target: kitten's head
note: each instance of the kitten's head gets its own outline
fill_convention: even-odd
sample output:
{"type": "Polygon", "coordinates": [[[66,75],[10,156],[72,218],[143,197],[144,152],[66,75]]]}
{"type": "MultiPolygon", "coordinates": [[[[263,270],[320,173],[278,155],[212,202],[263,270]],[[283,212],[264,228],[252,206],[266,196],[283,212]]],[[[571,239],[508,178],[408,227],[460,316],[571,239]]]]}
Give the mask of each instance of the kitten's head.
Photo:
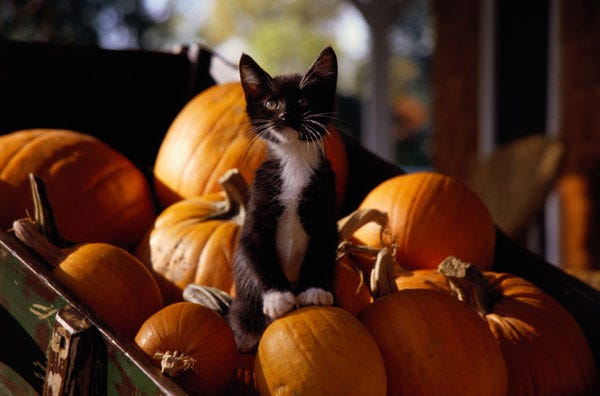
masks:
{"type": "Polygon", "coordinates": [[[250,56],[242,54],[239,64],[240,76],[245,95],[247,106],[247,112],[255,132],[262,138],[275,143],[280,143],[297,139],[309,142],[319,141],[326,133],[334,109],[337,74],[337,61],[335,53],[332,48],[326,47],[304,75],[287,75],[272,77],[257,64],[250,56]]]}

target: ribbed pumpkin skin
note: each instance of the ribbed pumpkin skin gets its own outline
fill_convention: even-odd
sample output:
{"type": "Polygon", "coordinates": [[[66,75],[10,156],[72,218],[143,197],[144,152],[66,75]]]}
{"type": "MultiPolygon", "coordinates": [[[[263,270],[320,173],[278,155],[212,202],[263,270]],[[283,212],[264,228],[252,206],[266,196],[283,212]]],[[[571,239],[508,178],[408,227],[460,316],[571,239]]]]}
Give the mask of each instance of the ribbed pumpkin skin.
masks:
{"type": "MultiPolygon", "coordinates": [[[[182,199],[220,191],[219,178],[232,168],[237,168],[248,183],[252,182],[256,168],[265,159],[265,144],[252,133],[245,109],[245,98],[239,82],[216,85],[200,93],[186,104],[172,123],[159,149],[154,168],[154,176],[155,190],[161,206],[165,207],[182,199]]],[[[348,164],[344,145],[338,132],[330,127],[330,133],[325,140],[325,152],[336,174],[336,189],[338,196],[338,208],[341,207],[346,188],[348,164]]]]}
{"type": "Polygon", "coordinates": [[[210,217],[221,212],[225,203],[225,195],[221,192],[194,198],[185,199],[168,207],[158,216],[150,233],[140,244],[136,252],[137,257],[154,272],[166,302],[171,303],[182,300],[182,290],[191,283],[215,287],[234,295],[235,289],[232,272],[233,256],[242,219],[237,217],[208,220],[210,217]]]}
{"type": "MultiPolygon", "coordinates": [[[[540,395],[566,396],[571,395],[600,395],[600,385],[597,368],[585,336],[569,312],[564,309],[558,302],[531,283],[517,276],[492,272],[484,272],[486,278],[493,288],[502,294],[502,298],[494,305],[492,311],[485,316],[485,321],[498,341],[506,362],[508,375],[508,396],[540,395]]],[[[414,271],[414,276],[397,278],[396,283],[400,289],[419,288],[431,289],[451,293],[449,285],[444,276],[433,270],[414,271]]]]}
{"type": "Polygon", "coordinates": [[[385,395],[386,389],[385,371],[379,350],[372,337],[353,315],[340,308],[333,307],[311,306],[296,310],[273,322],[268,326],[259,343],[255,365],[255,378],[261,395],[325,395],[370,396],[385,395]]]}
{"type": "MultiPolygon", "coordinates": [[[[397,237],[396,257],[400,265],[409,270],[429,268],[436,268],[440,262],[450,255],[471,263],[481,269],[491,269],[495,245],[495,229],[491,215],[482,200],[464,184],[456,179],[436,172],[417,172],[394,177],[383,182],[370,192],[359,206],[361,208],[374,208],[388,213],[391,234],[397,237]]],[[[368,246],[378,246],[380,242],[380,228],[374,224],[367,224],[353,235],[368,246]]]]}
{"type": "Polygon", "coordinates": [[[0,137],[0,227],[7,230],[13,221],[33,211],[28,175],[30,171],[43,179],[62,237],[77,242],[104,242],[127,248],[134,247],[142,237],[154,218],[154,206],[149,184],[141,171],[126,157],[92,136],[68,130],[42,129],[34,129],[13,132],[0,137]]]}
{"type": "Polygon", "coordinates": [[[53,271],[53,276],[70,290],[87,305],[102,319],[119,333],[129,339],[133,339],[141,324],[150,316],[163,307],[163,301],[159,289],[152,275],[139,260],[125,250],[118,247],[102,243],[86,243],[65,251],[68,255],[53,271]]]}
{"type": "Polygon", "coordinates": [[[388,395],[472,396],[491,395],[506,396],[507,383],[505,363],[497,343],[487,327],[476,313],[461,302],[446,294],[429,290],[403,290],[386,295],[368,306],[357,316],[372,334],[380,349],[385,363],[388,381],[388,395]]]}
{"type": "MultiPolygon", "coordinates": [[[[186,391],[193,395],[219,395],[227,388],[234,378],[237,366],[237,350],[233,334],[224,319],[215,312],[201,305],[189,302],[179,302],[165,307],[147,319],[140,328],[135,338],[136,344],[147,354],[152,358],[156,352],[163,353],[176,351],[184,354],[194,359],[194,368],[183,372],[175,381],[179,382],[186,391]]],[[[154,363],[160,366],[160,362],[153,359],[154,363]]]]}

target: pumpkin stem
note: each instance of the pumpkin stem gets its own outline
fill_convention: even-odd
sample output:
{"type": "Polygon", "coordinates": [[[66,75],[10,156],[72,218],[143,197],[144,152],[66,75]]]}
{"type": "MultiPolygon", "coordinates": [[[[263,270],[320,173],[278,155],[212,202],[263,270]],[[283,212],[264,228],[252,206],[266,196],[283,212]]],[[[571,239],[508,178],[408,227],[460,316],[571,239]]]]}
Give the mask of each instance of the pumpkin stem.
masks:
{"type": "Polygon", "coordinates": [[[367,254],[375,256],[380,252],[381,248],[376,248],[368,246],[355,244],[346,240],[342,240],[338,246],[337,255],[336,261],[348,254],[358,253],[367,254]]]}
{"type": "Polygon", "coordinates": [[[157,360],[161,360],[161,373],[166,375],[170,377],[176,377],[180,376],[183,372],[189,369],[195,370],[194,366],[195,362],[194,359],[184,354],[177,351],[172,352],[168,351],[163,353],[159,352],[156,352],[153,357],[157,360]]]}
{"type": "Polygon", "coordinates": [[[494,289],[486,278],[483,272],[473,265],[463,261],[453,256],[448,256],[438,267],[438,271],[445,276],[453,292],[459,300],[464,301],[483,317],[492,311],[494,304],[502,297],[501,293],[494,289]]]}
{"type": "Polygon", "coordinates": [[[55,218],[53,210],[50,203],[45,185],[42,179],[30,172],[29,175],[29,179],[34,209],[34,222],[41,234],[51,243],[57,246],[62,246],[62,242],[55,218]]]}
{"type": "Polygon", "coordinates": [[[16,237],[25,244],[32,249],[51,265],[54,267],[58,266],[67,256],[60,248],[63,241],[60,236],[51,205],[48,198],[44,182],[41,178],[29,172],[29,179],[34,209],[34,219],[29,218],[19,219],[13,222],[13,230],[16,237]]]}
{"type": "Polygon", "coordinates": [[[51,265],[54,267],[58,266],[67,256],[61,249],[48,241],[40,231],[36,222],[28,218],[20,219],[13,222],[13,229],[17,238],[32,249],[51,265]]]}
{"type": "Polygon", "coordinates": [[[223,217],[232,220],[237,217],[238,223],[242,223],[246,213],[249,187],[248,184],[237,168],[231,168],[218,180],[226,194],[228,206],[225,212],[219,215],[219,218],[223,217]]]}
{"type": "Polygon", "coordinates": [[[412,272],[406,271],[397,263],[393,249],[386,247],[380,249],[377,255],[374,267],[370,275],[370,282],[372,295],[374,300],[399,290],[394,279],[399,276],[408,276],[412,275],[412,272]]]}
{"type": "Polygon", "coordinates": [[[398,290],[395,281],[395,277],[403,275],[410,275],[413,273],[404,270],[397,262],[395,258],[395,248],[394,244],[389,244],[384,241],[384,235],[388,230],[389,219],[387,213],[372,208],[370,209],[358,209],[338,222],[339,236],[341,242],[338,246],[337,257],[340,258],[344,255],[354,253],[371,255],[376,257],[374,267],[370,274],[369,285],[373,298],[378,298],[398,290]],[[375,222],[381,227],[380,236],[381,247],[372,247],[355,244],[348,240],[357,230],[370,222],[375,222]]]}
{"type": "Polygon", "coordinates": [[[389,220],[387,213],[374,209],[358,209],[347,216],[338,221],[339,231],[339,236],[342,241],[349,239],[358,229],[370,222],[374,222],[381,226],[381,235],[383,235],[384,231],[388,225],[389,220]]]}

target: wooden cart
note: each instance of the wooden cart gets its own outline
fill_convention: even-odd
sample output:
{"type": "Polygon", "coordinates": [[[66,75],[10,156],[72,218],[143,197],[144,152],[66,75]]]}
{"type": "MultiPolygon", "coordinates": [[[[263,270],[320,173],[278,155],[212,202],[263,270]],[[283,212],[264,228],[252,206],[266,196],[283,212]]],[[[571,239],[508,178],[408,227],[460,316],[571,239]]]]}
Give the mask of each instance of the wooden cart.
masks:
{"type": "MultiPolygon", "coordinates": [[[[214,82],[210,75],[211,53],[199,47],[189,47],[173,53],[161,53],[146,51],[114,51],[98,49],[0,41],[0,134],[19,129],[41,127],[74,129],[94,135],[116,148],[143,169],[150,170],[161,140],[173,119],[187,101],[214,82]]],[[[59,394],[63,392],[77,394],[156,394],[173,395],[186,394],[175,383],[161,374],[132,342],[118,337],[85,306],[49,276],[49,265],[27,249],[7,232],[0,230],[0,391],[10,394],[59,394]]],[[[588,340],[596,360],[600,364],[600,293],[519,245],[498,230],[494,270],[513,273],[531,281],[559,301],[577,320],[588,340]]],[[[346,149],[350,160],[348,193],[344,209],[346,213],[355,208],[369,191],[382,181],[404,171],[365,150],[353,137],[344,135],[346,149]]]]}

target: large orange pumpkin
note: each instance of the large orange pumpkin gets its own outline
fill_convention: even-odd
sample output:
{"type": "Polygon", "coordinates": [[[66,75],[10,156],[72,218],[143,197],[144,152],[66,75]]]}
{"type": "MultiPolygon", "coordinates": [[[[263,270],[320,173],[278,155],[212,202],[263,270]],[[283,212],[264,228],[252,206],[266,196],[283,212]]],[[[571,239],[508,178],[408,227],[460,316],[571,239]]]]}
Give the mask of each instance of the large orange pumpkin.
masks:
{"type": "Polygon", "coordinates": [[[117,332],[129,339],[133,339],[141,324],[150,316],[163,307],[163,301],[159,288],[149,270],[138,260],[124,249],[105,243],[84,243],[70,248],[60,249],[48,242],[38,231],[34,223],[28,219],[22,219],[14,222],[13,227],[18,238],[44,258],[50,264],[55,267],[52,272],[52,276],[65,286],[77,297],[88,306],[103,320],[117,332]]]}
{"type": "Polygon", "coordinates": [[[558,302],[531,283],[515,275],[488,271],[481,272],[469,264],[450,257],[440,265],[440,270],[416,270],[411,277],[400,277],[395,280],[400,289],[431,289],[454,295],[456,293],[479,313],[498,341],[506,362],[508,377],[508,395],[515,396],[538,394],[559,396],[600,394],[599,376],[591,351],[583,333],[571,315],[558,302]]]}
{"type": "Polygon", "coordinates": [[[165,307],[147,319],[140,328],[135,337],[135,342],[154,362],[166,374],[173,377],[188,392],[192,395],[217,395],[222,393],[232,382],[236,373],[237,363],[237,350],[233,334],[225,320],[218,314],[210,309],[191,302],[179,302],[165,307]]]}
{"type": "Polygon", "coordinates": [[[137,244],[154,218],[154,203],[148,182],[144,175],[130,160],[101,141],[89,135],[69,130],[45,129],[34,129],[13,132],[0,137],[0,227],[7,230],[15,219],[25,215],[26,211],[33,212],[28,176],[30,171],[44,180],[56,215],[58,226],[64,238],[77,242],[105,242],[129,249],[137,244]]]}
{"type": "Polygon", "coordinates": [[[487,327],[480,319],[477,314],[459,301],[443,293],[424,289],[394,291],[379,298],[369,305],[358,315],[358,319],[366,326],[378,345],[385,363],[388,382],[388,395],[438,395],[453,396],[506,395],[507,383],[506,367],[498,345],[487,327]]]}
{"type": "MultiPolygon", "coordinates": [[[[436,268],[439,263],[448,256],[453,255],[470,262],[482,269],[488,269],[492,266],[495,244],[495,229],[490,212],[480,198],[463,183],[452,177],[435,172],[418,172],[394,177],[383,182],[366,195],[359,208],[373,208],[387,213],[389,218],[389,231],[395,243],[397,261],[404,268],[410,270],[424,268],[436,268]]],[[[378,246],[380,242],[381,226],[370,223],[359,229],[354,235],[357,239],[370,246],[378,246]]]]}
{"type": "MultiPolygon", "coordinates": [[[[219,178],[231,168],[237,168],[250,184],[253,180],[255,170],[264,159],[265,145],[250,132],[250,125],[245,109],[245,100],[243,90],[239,82],[216,85],[202,92],[188,102],[173,121],[159,149],[154,168],[154,180],[156,193],[160,204],[164,207],[182,199],[220,191],[219,178]]],[[[325,152],[336,174],[336,187],[339,209],[346,190],[348,166],[345,148],[339,132],[332,127],[324,141],[325,152]]]]}
{"type": "Polygon", "coordinates": [[[255,379],[261,395],[326,395],[369,396],[386,395],[386,377],[381,355],[372,337],[354,316],[338,307],[310,306],[293,311],[271,323],[265,331],[259,343],[255,364],[255,379]]]}
{"type": "Polygon", "coordinates": [[[152,270],[156,277],[166,302],[171,303],[182,300],[182,291],[190,283],[215,287],[234,295],[235,291],[232,270],[234,252],[240,227],[244,220],[247,184],[236,170],[230,170],[220,179],[223,191],[196,197],[184,199],[169,206],[157,217],[151,230],[141,242],[135,255],[152,270]]]}

